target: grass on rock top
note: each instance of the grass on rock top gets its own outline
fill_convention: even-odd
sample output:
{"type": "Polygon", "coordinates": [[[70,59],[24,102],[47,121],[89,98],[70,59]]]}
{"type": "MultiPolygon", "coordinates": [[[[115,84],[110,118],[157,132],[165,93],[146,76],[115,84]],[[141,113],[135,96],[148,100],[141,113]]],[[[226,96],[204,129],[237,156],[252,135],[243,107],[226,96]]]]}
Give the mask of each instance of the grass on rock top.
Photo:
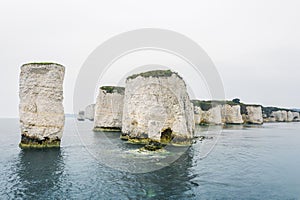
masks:
{"type": "Polygon", "coordinates": [[[57,63],[51,62],[34,62],[30,63],[27,63],[22,65],[22,66],[31,65],[53,65],[64,66],[62,65],[57,63]]]}
{"type": "Polygon", "coordinates": [[[149,71],[137,74],[134,74],[128,77],[127,76],[127,80],[132,79],[134,79],[138,77],[138,76],[145,77],[170,77],[173,75],[171,74],[176,74],[178,77],[182,79],[182,77],[180,77],[177,73],[170,70],[152,70],[154,71],[149,71]]]}
{"type": "Polygon", "coordinates": [[[112,86],[104,86],[100,87],[100,89],[106,91],[108,93],[117,93],[124,94],[125,89],[124,87],[112,86]]]}

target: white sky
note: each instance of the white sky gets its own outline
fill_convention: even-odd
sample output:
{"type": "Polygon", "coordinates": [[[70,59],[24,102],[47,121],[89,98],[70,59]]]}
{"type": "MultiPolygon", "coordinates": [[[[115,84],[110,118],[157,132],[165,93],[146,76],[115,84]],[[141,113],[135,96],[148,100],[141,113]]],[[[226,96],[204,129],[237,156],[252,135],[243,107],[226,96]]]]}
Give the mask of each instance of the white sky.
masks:
{"type": "Polygon", "coordinates": [[[100,1],[54,0],[48,1],[19,0],[6,0],[0,2],[0,59],[1,63],[0,84],[1,99],[0,104],[0,117],[16,117],[18,113],[18,84],[20,66],[24,63],[35,61],[53,61],[67,66],[64,87],[65,98],[64,103],[66,113],[73,113],[72,107],[74,84],[80,67],[91,52],[100,44],[111,37],[126,31],[142,28],[158,28],[169,29],[183,34],[195,41],[207,52],[214,62],[222,78],[227,98],[240,97],[244,102],[287,107],[300,107],[300,77],[300,0],[191,0],[187,1],[167,0],[118,0],[100,1]]]}

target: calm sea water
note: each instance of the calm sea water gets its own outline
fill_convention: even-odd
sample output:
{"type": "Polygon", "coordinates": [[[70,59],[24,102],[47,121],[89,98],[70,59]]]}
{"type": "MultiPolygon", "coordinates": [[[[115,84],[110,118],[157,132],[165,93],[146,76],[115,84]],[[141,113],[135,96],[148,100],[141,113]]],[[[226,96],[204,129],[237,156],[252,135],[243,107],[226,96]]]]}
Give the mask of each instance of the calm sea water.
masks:
{"type": "MultiPolygon", "coordinates": [[[[88,129],[92,124],[88,122],[82,123],[78,129],[82,129],[79,134],[76,130],[74,119],[67,119],[61,148],[44,150],[22,150],[18,148],[20,137],[17,119],[0,119],[1,144],[0,165],[0,199],[300,199],[300,123],[265,124],[264,126],[248,128],[235,126],[225,129],[217,139],[216,134],[208,143],[198,142],[187,149],[182,149],[178,152],[171,148],[164,152],[151,154],[136,152],[137,146],[128,144],[118,139],[118,133],[94,133],[88,129]],[[213,150],[206,158],[202,159],[208,150],[217,140],[217,142],[213,150]],[[149,173],[140,173],[144,170],[149,173]],[[159,166],[157,171],[154,166],[159,166]]],[[[198,134],[210,134],[210,132],[198,127],[198,134]]]]}

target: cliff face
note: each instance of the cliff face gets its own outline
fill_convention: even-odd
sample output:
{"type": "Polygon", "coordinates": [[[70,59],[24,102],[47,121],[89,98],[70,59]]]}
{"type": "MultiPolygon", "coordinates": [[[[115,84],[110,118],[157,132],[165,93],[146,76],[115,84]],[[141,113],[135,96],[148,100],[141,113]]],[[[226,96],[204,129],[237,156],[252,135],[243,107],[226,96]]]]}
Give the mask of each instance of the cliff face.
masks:
{"type": "Polygon", "coordinates": [[[267,122],[296,122],[300,121],[299,118],[299,112],[295,112],[297,111],[282,108],[272,107],[263,107],[263,113],[264,121],[267,122]]]}
{"type": "Polygon", "coordinates": [[[94,131],[120,131],[122,127],[122,118],[124,99],[124,90],[126,90],[122,87],[106,86],[99,88],[99,93],[97,97],[95,108],[94,125],[94,131]]]}
{"type": "Polygon", "coordinates": [[[194,118],[195,124],[200,124],[201,123],[203,111],[202,110],[199,106],[193,105],[194,109],[194,118]]]}
{"type": "Polygon", "coordinates": [[[294,116],[292,112],[290,111],[288,111],[287,114],[287,122],[293,122],[294,120],[294,116]]]}
{"type": "Polygon", "coordinates": [[[85,118],[91,121],[95,120],[94,119],[95,108],[95,104],[92,104],[88,105],[85,109],[85,118]]]}
{"type": "Polygon", "coordinates": [[[243,118],[242,118],[240,105],[233,105],[226,104],[222,105],[221,113],[222,115],[222,122],[228,124],[242,124],[243,122],[243,118]]]}
{"type": "Polygon", "coordinates": [[[144,140],[153,140],[161,142],[184,143],[189,143],[191,138],[192,138],[195,124],[193,107],[188,96],[185,83],[177,74],[169,71],[157,70],[159,71],[152,71],[138,75],[134,75],[128,78],[126,82],[126,86],[122,124],[122,137],[131,140],[143,141],[144,140]]]}
{"type": "Polygon", "coordinates": [[[260,106],[246,106],[246,113],[242,115],[244,116],[243,117],[244,123],[253,124],[263,124],[264,120],[263,121],[262,107],[260,106]]]}
{"type": "Polygon", "coordinates": [[[298,122],[300,121],[300,114],[297,112],[293,112],[293,121],[298,122]]]}
{"type": "Polygon", "coordinates": [[[58,64],[50,63],[32,63],[30,64],[26,64],[21,67],[19,91],[20,102],[19,107],[19,111],[21,127],[21,132],[22,136],[21,140],[20,147],[56,147],[60,145],[60,141],[62,137],[64,124],[64,109],[62,104],[63,98],[63,84],[65,69],[64,67],[58,64]]]}
{"type": "Polygon", "coordinates": [[[201,124],[216,125],[221,125],[222,123],[221,105],[217,105],[207,110],[202,112],[201,124]]]}
{"type": "Polygon", "coordinates": [[[287,111],[283,110],[278,110],[280,111],[276,111],[272,112],[271,117],[274,117],[276,122],[286,122],[287,120],[287,111]]]}
{"type": "Polygon", "coordinates": [[[205,101],[195,100],[191,100],[192,103],[194,107],[195,124],[216,125],[218,125],[222,124],[222,117],[221,108],[222,102],[212,101],[205,101]]]}

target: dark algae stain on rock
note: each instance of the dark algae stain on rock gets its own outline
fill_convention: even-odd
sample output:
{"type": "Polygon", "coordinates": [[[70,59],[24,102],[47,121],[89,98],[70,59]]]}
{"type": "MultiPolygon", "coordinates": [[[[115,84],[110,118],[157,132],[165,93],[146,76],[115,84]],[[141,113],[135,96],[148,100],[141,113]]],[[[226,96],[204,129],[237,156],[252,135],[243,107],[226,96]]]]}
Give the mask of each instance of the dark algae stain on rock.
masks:
{"type": "Polygon", "coordinates": [[[48,137],[43,138],[45,139],[40,139],[36,137],[30,137],[24,134],[22,134],[21,137],[21,141],[19,145],[19,147],[23,149],[32,148],[46,148],[44,147],[51,148],[59,148],[61,140],[58,138],[52,140],[48,137]]]}

